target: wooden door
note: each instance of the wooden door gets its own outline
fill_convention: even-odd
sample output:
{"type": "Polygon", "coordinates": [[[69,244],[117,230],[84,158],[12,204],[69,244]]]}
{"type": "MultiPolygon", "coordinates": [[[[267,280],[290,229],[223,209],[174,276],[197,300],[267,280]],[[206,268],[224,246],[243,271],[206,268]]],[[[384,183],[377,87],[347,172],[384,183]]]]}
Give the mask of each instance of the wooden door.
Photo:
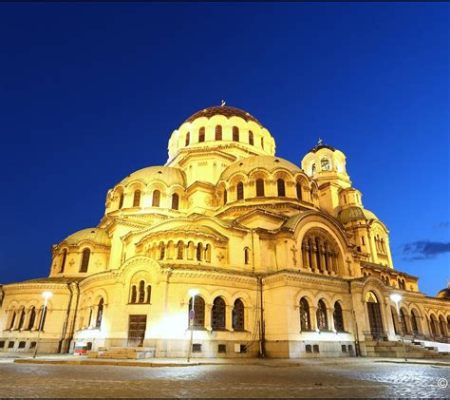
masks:
{"type": "Polygon", "coordinates": [[[145,335],[147,315],[130,315],[129,318],[128,341],[128,347],[142,347],[145,335]]]}
{"type": "Polygon", "coordinates": [[[372,337],[377,339],[382,337],[384,334],[380,307],[379,303],[372,302],[368,302],[367,305],[369,320],[372,337]]]}

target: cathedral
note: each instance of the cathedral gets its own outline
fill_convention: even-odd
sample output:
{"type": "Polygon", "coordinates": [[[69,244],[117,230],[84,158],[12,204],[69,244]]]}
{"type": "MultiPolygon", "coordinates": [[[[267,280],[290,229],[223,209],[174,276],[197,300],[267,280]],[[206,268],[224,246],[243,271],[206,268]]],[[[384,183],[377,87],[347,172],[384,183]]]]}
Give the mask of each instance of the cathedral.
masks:
{"type": "Polygon", "coordinates": [[[0,352],[34,352],[39,345],[39,353],[71,353],[82,347],[92,358],[112,354],[138,354],[140,350],[150,357],[342,357],[383,355],[400,356],[399,343],[413,356],[439,355],[450,350],[450,287],[431,297],[420,292],[417,278],[394,268],[390,248],[388,228],[373,212],[364,208],[360,191],[353,186],[346,168],[346,157],[343,152],[321,141],[305,154],[299,165],[276,156],[276,143],[270,132],[250,113],[224,104],[197,111],[172,132],[168,145],[168,159],[165,165],[147,167],[131,173],[107,191],[104,214],[97,226],[75,232],[52,246],[49,276],[0,286],[0,352]]]}

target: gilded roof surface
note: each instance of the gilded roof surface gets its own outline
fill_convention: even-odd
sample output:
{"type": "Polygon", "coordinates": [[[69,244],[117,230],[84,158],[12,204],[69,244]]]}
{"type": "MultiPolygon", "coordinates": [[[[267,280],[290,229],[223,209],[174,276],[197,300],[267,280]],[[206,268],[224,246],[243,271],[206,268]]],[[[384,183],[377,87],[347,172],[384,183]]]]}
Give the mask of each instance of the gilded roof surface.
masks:
{"type": "Polygon", "coordinates": [[[216,115],[222,115],[228,118],[235,116],[243,119],[247,121],[252,121],[260,125],[262,125],[256,118],[246,111],[240,109],[235,107],[225,106],[215,106],[206,108],[199,111],[194,114],[188,118],[185,122],[191,122],[198,118],[205,117],[210,118],[216,115]]]}
{"type": "Polygon", "coordinates": [[[185,186],[185,174],[181,169],[173,167],[159,166],[154,166],[150,167],[147,167],[136,171],[132,173],[119,183],[125,186],[134,181],[139,181],[145,184],[150,183],[155,180],[160,180],[164,182],[170,186],[174,184],[185,186]]]}
{"type": "Polygon", "coordinates": [[[235,162],[226,168],[223,172],[220,179],[226,180],[234,174],[238,172],[242,173],[247,174],[256,169],[263,169],[270,172],[280,168],[288,170],[293,173],[301,172],[302,170],[297,166],[289,161],[279,157],[269,156],[253,156],[243,159],[239,160],[235,162]]]}
{"type": "Polygon", "coordinates": [[[103,245],[110,246],[111,242],[109,237],[105,230],[100,228],[87,228],[74,233],[65,238],[64,241],[68,244],[77,244],[84,240],[88,240],[98,244],[103,245]]]}

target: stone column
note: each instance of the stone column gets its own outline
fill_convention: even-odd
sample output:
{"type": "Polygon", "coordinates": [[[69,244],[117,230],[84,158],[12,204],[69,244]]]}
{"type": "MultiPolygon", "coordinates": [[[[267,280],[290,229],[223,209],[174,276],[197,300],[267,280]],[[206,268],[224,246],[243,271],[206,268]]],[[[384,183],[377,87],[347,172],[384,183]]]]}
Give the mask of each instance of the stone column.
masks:
{"type": "Polygon", "coordinates": [[[232,319],[233,305],[226,305],[225,325],[226,330],[231,331],[233,331],[232,324],[232,319]]]}
{"type": "Polygon", "coordinates": [[[205,328],[209,331],[213,330],[212,329],[211,323],[212,309],[212,304],[205,304],[205,328]]]}

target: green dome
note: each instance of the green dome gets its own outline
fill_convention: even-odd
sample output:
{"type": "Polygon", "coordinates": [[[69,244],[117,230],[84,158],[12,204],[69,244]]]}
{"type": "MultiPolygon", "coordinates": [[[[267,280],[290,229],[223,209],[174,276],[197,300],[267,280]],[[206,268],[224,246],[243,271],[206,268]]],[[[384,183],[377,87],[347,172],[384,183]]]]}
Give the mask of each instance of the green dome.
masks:
{"type": "Polygon", "coordinates": [[[338,219],[342,224],[346,224],[350,222],[361,220],[366,220],[366,217],[362,208],[361,207],[353,206],[340,211],[338,215],[338,219]]]}

